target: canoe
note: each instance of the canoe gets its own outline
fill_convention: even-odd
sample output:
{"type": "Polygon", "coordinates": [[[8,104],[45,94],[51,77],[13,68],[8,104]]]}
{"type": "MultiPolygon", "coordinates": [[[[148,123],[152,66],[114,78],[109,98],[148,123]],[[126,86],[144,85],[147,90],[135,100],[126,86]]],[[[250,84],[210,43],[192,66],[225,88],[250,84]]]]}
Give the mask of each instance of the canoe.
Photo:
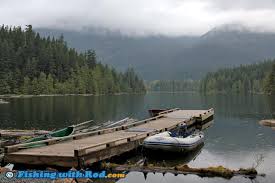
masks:
{"type": "Polygon", "coordinates": [[[118,121],[108,121],[102,124],[93,126],[87,129],[82,130],[79,132],[84,132],[84,133],[92,131],[101,130],[101,129],[110,128],[121,125],[126,124],[130,123],[129,124],[136,122],[137,120],[127,117],[123,119],[118,121]]]}
{"type": "Polygon", "coordinates": [[[56,131],[51,132],[47,134],[32,138],[24,142],[24,143],[28,143],[33,142],[40,141],[56,137],[63,137],[71,135],[74,133],[74,126],[70,126],[56,131]]]}
{"type": "Polygon", "coordinates": [[[170,109],[151,109],[149,110],[148,110],[150,117],[154,117],[159,115],[159,113],[170,109]]]}
{"type": "Polygon", "coordinates": [[[44,146],[47,144],[42,142],[40,144],[39,141],[45,140],[53,138],[70,136],[71,135],[75,134],[75,132],[80,133],[91,131],[93,131],[106,128],[110,128],[115,126],[120,125],[127,122],[133,120],[131,119],[127,117],[127,118],[114,122],[107,122],[100,126],[97,126],[89,128],[87,126],[94,120],[86,121],[84,122],[79,124],[70,126],[56,131],[51,132],[47,134],[38,136],[39,137],[35,137],[23,142],[22,144],[26,143],[37,142],[39,142],[35,144],[22,146],[24,147],[22,148],[28,148],[44,146]]]}
{"type": "MultiPolygon", "coordinates": [[[[24,142],[23,141],[23,145],[25,143],[38,142],[44,140],[45,140],[53,138],[69,136],[73,134],[75,129],[74,126],[70,126],[56,131],[51,132],[47,134],[32,138],[24,142]]],[[[29,148],[45,146],[47,144],[43,142],[39,143],[30,145],[26,145],[22,147],[24,148],[29,148]]]]}
{"type": "Polygon", "coordinates": [[[107,124],[109,123],[106,124],[103,124],[103,127],[108,128],[109,128],[120,125],[130,120],[130,118],[126,117],[128,118],[125,118],[121,120],[107,124]]]}
{"type": "Polygon", "coordinates": [[[55,131],[47,133],[48,134],[41,135],[37,137],[32,138],[24,142],[25,143],[35,142],[44,140],[52,138],[63,137],[72,135],[77,131],[81,130],[89,125],[93,120],[89,120],[76,125],[72,125],[68,127],[55,131]]]}
{"type": "MultiPolygon", "coordinates": [[[[82,129],[87,129],[87,126],[94,120],[90,120],[79,124],[70,126],[56,131],[51,132],[47,134],[38,136],[39,137],[35,137],[23,142],[23,143],[38,142],[43,140],[52,139],[50,138],[64,137],[72,135],[76,132],[78,133],[78,132],[80,133],[84,131],[86,131],[82,129]]],[[[116,126],[126,122],[130,120],[128,117],[119,121],[113,122],[107,122],[102,125],[95,128],[92,128],[88,131],[93,131],[104,128],[108,128],[116,126]]],[[[25,145],[24,148],[28,148],[44,146],[47,144],[42,142],[40,143],[39,143],[31,145],[25,145]]]]}
{"type": "Polygon", "coordinates": [[[90,121],[86,121],[79,124],[73,125],[71,126],[74,127],[74,132],[78,132],[82,130],[82,129],[86,129],[90,126],[93,121],[94,120],[88,120],[90,121]]]}

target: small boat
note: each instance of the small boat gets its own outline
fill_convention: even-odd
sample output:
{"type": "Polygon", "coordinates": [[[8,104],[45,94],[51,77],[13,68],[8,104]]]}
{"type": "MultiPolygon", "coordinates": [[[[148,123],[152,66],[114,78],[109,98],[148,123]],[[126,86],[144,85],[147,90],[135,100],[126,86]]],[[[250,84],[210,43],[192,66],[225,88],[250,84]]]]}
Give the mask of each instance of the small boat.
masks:
{"type": "Polygon", "coordinates": [[[126,124],[130,124],[136,122],[137,120],[127,117],[123,119],[118,121],[108,121],[104,123],[103,123],[100,125],[96,125],[84,130],[80,131],[81,132],[87,132],[99,130],[107,128],[110,128],[126,124]]]}
{"type": "MultiPolygon", "coordinates": [[[[53,138],[64,137],[72,135],[77,131],[79,131],[86,127],[89,124],[94,120],[89,120],[91,121],[86,121],[82,123],[76,125],[72,125],[68,127],[55,131],[49,133],[44,135],[41,135],[37,137],[35,137],[23,142],[23,143],[27,143],[36,142],[53,138]]],[[[39,144],[27,145],[23,147],[26,148],[38,147],[46,145],[45,143],[37,143],[39,144]]]]}
{"type": "Polygon", "coordinates": [[[168,109],[152,109],[148,110],[150,117],[154,117],[160,115],[158,114],[164,111],[168,110],[170,109],[168,109]]]}
{"type": "Polygon", "coordinates": [[[77,133],[84,129],[90,128],[89,127],[93,121],[94,120],[88,120],[90,121],[86,121],[79,124],[73,125],[70,127],[74,127],[74,133],[77,133]]]}
{"type": "Polygon", "coordinates": [[[70,126],[56,131],[51,132],[47,134],[32,138],[24,142],[25,143],[40,141],[56,137],[63,137],[68,136],[73,134],[75,129],[74,130],[74,126],[70,126]]]}
{"type": "Polygon", "coordinates": [[[103,124],[103,127],[106,128],[110,128],[116,126],[118,126],[127,122],[129,122],[133,119],[131,119],[128,117],[126,118],[125,118],[121,120],[115,122],[107,123],[103,124]]]}
{"type": "MultiPolygon", "coordinates": [[[[87,121],[76,125],[72,125],[68,127],[55,131],[49,133],[44,135],[41,135],[37,137],[35,137],[23,142],[23,143],[38,142],[43,140],[52,139],[50,138],[64,137],[72,135],[76,133],[84,133],[89,131],[93,131],[101,129],[113,127],[132,120],[132,119],[128,118],[123,119],[119,121],[113,122],[107,122],[100,126],[90,127],[92,128],[87,128],[87,126],[94,120],[87,121]]],[[[44,146],[47,144],[42,142],[40,143],[29,145],[25,145],[24,148],[28,148],[44,146]]]]}
{"type": "Polygon", "coordinates": [[[191,151],[195,149],[200,145],[202,144],[204,140],[204,136],[203,132],[199,132],[191,133],[185,130],[187,129],[186,125],[184,125],[179,128],[178,132],[169,132],[171,131],[164,132],[148,137],[144,140],[143,145],[146,149],[155,150],[161,150],[171,152],[184,152],[191,151]]]}
{"type": "MultiPolygon", "coordinates": [[[[23,142],[22,144],[26,143],[37,142],[53,138],[62,137],[64,137],[69,136],[73,134],[75,129],[74,130],[74,126],[70,126],[56,131],[51,132],[47,134],[32,138],[23,142]]],[[[26,145],[22,147],[24,148],[29,148],[45,146],[47,144],[43,142],[40,143],[33,144],[31,145],[26,145]]]]}

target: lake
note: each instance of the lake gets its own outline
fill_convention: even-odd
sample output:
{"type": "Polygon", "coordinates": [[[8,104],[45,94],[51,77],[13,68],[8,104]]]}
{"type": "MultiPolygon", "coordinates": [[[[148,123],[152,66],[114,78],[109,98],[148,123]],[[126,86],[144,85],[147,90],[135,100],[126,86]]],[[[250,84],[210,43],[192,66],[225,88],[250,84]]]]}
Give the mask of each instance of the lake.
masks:
{"type": "MultiPolygon", "coordinates": [[[[275,117],[275,97],[260,95],[205,95],[194,93],[149,93],[145,95],[127,95],[105,96],[71,96],[19,98],[8,99],[10,103],[0,105],[0,129],[40,129],[51,130],[60,128],[80,122],[92,119],[98,124],[110,120],[116,120],[128,117],[140,119],[149,117],[147,110],[151,108],[170,108],[179,107],[185,109],[207,109],[213,107],[215,110],[214,123],[209,129],[205,130],[205,144],[199,152],[193,157],[189,158],[188,166],[195,167],[204,167],[221,165],[231,168],[250,167],[255,163],[256,157],[262,155],[264,160],[257,169],[261,173],[268,174],[265,178],[260,177],[255,181],[260,182],[275,183],[275,132],[267,127],[260,126],[257,122],[261,119],[275,117]]],[[[171,174],[148,174],[145,180],[143,173],[130,172],[126,178],[117,181],[121,183],[128,182],[138,183],[147,182],[154,183],[167,182],[193,182],[197,183],[234,182],[251,182],[251,180],[241,177],[235,177],[228,181],[220,178],[203,178],[193,175],[181,175],[175,176],[171,174]]],[[[170,163],[185,161],[187,157],[176,157],[178,158],[172,159],[170,163]]]]}

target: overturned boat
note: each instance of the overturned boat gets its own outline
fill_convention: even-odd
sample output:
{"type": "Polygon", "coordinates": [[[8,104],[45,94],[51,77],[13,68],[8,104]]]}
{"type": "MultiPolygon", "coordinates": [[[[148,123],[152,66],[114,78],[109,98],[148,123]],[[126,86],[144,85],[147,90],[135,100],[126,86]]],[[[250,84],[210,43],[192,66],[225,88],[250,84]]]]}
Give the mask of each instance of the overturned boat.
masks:
{"type": "Polygon", "coordinates": [[[172,152],[186,152],[191,151],[195,149],[200,145],[202,144],[204,140],[204,136],[203,132],[194,132],[196,133],[187,132],[187,128],[186,125],[182,125],[177,132],[169,132],[171,131],[164,132],[148,137],[144,140],[143,145],[146,149],[155,150],[160,150],[172,152]]]}

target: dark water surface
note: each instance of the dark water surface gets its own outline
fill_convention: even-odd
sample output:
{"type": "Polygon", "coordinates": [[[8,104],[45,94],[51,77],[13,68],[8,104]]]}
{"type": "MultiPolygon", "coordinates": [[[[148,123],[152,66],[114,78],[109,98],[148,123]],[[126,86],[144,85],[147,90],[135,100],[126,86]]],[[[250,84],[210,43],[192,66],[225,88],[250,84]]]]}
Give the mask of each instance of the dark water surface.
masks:
{"type": "MultiPolygon", "coordinates": [[[[85,96],[49,97],[19,98],[17,99],[9,99],[10,104],[0,104],[0,129],[30,129],[30,128],[51,130],[61,128],[79,122],[87,120],[94,119],[96,123],[100,123],[104,121],[121,119],[127,116],[140,119],[148,117],[147,110],[151,108],[166,108],[179,107],[185,109],[207,109],[211,107],[215,109],[214,125],[205,131],[206,138],[204,147],[198,152],[195,159],[189,158],[189,166],[196,167],[203,167],[221,165],[231,168],[249,167],[253,165],[257,156],[264,155],[264,160],[257,170],[268,175],[264,178],[259,177],[252,182],[262,182],[275,183],[275,132],[269,128],[258,125],[258,121],[265,118],[275,117],[275,97],[260,95],[211,95],[207,96],[198,94],[182,93],[173,94],[167,93],[151,93],[144,95],[100,96],[101,97],[85,96]]],[[[218,178],[201,178],[195,175],[177,176],[170,174],[163,175],[161,174],[148,174],[146,181],[142,173],[131,172],[127,175],[126,179],[119,180],[118,182],[132,182],[136,183],[149,182],[156,183],[167,182],[198,182],[209,183],[228,182],[232,183],[239,182],[251,182],[251,180],[241,177],[235,177],[230,180],[218,178]]],[[[173,164],[187,161],[186,157],[177,157],[169,162],[173,164]]]]}

